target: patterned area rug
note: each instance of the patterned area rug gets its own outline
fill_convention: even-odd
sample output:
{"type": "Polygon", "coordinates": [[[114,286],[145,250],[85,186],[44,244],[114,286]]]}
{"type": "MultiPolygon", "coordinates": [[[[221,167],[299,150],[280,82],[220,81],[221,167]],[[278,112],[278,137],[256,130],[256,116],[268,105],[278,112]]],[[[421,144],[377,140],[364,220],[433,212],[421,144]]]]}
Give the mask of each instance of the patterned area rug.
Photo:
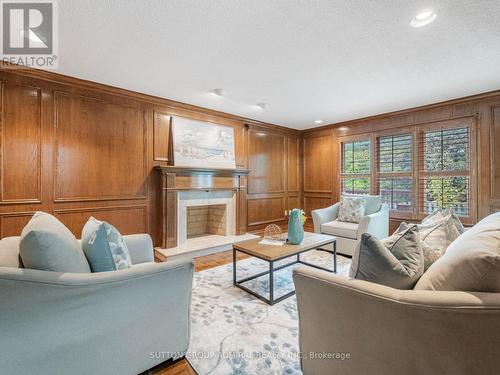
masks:
{"type": "MultiPolygon", "coordinates": [[[[192,298],[191,321],[191,342],[189,351],[186,357],[196,371],[201,375],[211,374],[216,375],[301,374],[298,353],[298,319],[295,295],[273,306],[270,306],[240,289],[232,285],[232,264],[222,266],[195,273],[192,298]]],[[[275,298],[293,289],[292,271],[297,264],[274,272],[275,298]]],[[[238,279],[269,269],[268,263],[252,258],[238,261],[238,279]]],[[[328,268],[332,267],[332,254],[322,251],[311,251],[300,256],[306,261],[328,268]]],[[[268,275],[247,282],[243,285],[268,295],[268,275]]],[[[351,260],[338,255],[337,260],[337,274],[347,277],[351,260]]]]}

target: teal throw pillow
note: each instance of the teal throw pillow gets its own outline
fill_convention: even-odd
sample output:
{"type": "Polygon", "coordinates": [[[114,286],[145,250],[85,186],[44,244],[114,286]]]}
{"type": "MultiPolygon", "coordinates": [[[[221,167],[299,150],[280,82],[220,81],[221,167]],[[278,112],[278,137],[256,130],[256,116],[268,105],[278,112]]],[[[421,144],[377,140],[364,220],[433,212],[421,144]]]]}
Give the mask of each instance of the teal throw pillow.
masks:
{"type": "Polygon", "coordinates": [[[83,250],[93,272],[100,272],[120,270],[131,267],[131,260],[129,252],[121,234],[115,227],[108,223],[91,217],[84,226],[81,239],[83,250]]]}

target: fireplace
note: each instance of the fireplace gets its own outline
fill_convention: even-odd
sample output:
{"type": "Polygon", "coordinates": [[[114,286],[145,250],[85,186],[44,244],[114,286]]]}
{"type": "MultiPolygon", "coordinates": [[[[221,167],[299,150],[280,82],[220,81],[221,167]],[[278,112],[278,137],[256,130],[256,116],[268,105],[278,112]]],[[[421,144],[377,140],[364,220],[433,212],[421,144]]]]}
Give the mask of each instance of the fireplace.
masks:
{"type": "Polygon", "coordinates": [[[234,191],[230,190],[204,191],[191,190],[178,192],[178,216],[177,225],[178,231],[177,236],[179,245],[186,243],[189,239],[212,235],[225,236],[231,236],[236,234],[236,208],[235,195],[234,191]]]}
{"type": "Polygon", "coordinates": [[[213,204],[211,205],[193,206],[187,207],[186,220],[186,231],[187,239],[211,235],[219,235],[226,236],[226,205],[222,204],[213,204]]]}
{"type": "Polygon", "coordinates": [[[161,174],[161,186],[162,224],[161,241],[159,250],[174,248],[187,244],[190,240],[202,242],[200,236],[217,236],[229,238],[246,234],[246,194],[248,170],[240,169],[223,169],[193,168],[169,166],[157,166],[156,168],[161,174]]]}

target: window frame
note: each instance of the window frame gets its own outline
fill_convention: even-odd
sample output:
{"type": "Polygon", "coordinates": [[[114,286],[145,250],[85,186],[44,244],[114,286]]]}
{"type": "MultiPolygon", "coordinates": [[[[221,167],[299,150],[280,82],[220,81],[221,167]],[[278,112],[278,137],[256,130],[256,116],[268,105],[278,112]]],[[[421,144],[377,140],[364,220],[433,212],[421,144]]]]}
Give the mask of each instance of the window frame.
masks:
{"type": "Polygon", "coordinates": [[[374,172],[375,176],[375,194],[380,194],[380,179],[385,178],[410,178],[412,183],[412,209],[409,211],[400,211],[391,209],[390,214],[392,218],[405,219],[411,219],[415,217],[416,203],[416,199],[415,172],[417,168],[417,157],[416,150],[418,146],[415,126],[409,126],[396,129],[390,129],[388,130],[375,132],[374,136],[376,144],[375,155],[375,168],[374,172]],[[401,136],[404,135],[411,135],[411,170],[403,172],[380,172],[379,153],[379,139],[383,137],[392,136],[401,136]]]}
{"type": "Polygon", "coordinates": [[[465,117],[463,118],[422,124],[417,127],[418,147],[418,177],[415,182],[418,192],[418,202],[416,218],[421,220],[429,214],[425,212],[421,209],[425,201],[425,189],[420,187],[426,177],[469,177],[469,183],[468,194],[469,198],[469,216],[460,216],[460,219],[466,224],[473,224],[477,218],[476,213],[477,209],[476,204],[477,189],[476,178],[476,166],[477,162],[476,158],[477,152],[473,151],[477,150],[476,131],[476,122],[474,117],[465,117]],[[468,128],[469,145],[468,150],[468,167],[466,170],[448,171],[426,171],[424,166],[425,158],[423,157],[424,151],[424,143],[423,139],[425,131],[437,131],[453,129],[458,129],[460,128],[468,128]]]}
{"type": "Polygon", "coordinates": [[[348,179],[359,178],[357,179],[367,178],[370,184],[369,189],[369,194],[372,194],[373,190],[373,159],[374,155],[373,148],[373,138],[371,134],[361,134],[359,135],[347,136],[339,138],[339,151],[340,155],[339,160],[339,184],[340,196],[342,193],[343,180],[348,179]],[[363,141],[367,141],[367,139],[370,143],[369,160],[369,173],[343,173],[344,157],[344,144],[349,143],[363,141]]]}
{"type": "Polygon", "coordinates": [[[465,127],[469,129],[468,170],[457,172],[456,175],[469,176],[469,217],[459,216],[463,223],[467,225],[475,223],[477,219],[477,194],[478,190],[477,173],[477,164],[479,160],[477,156],[478,145],[477,140],[477,116],[464,116],[451,119],[430,121],[389,129],[359,133],[352,135],[342,135],[338,137],[339,167],[339,173],[338,194],[342,196],[342,180],[346,178],[368,178],[370,182],[370,194],[380,194],[379,178],[385,178],[407,177],[412,178],[412,211],[403,211],[391,210],[390,219],[421,220],[429,214],[421,210],[425,197],[425,190],[419,186],[422,179],[429,175],[454,176],[455,172],[443,172],[425,171],[423,167],[424,158],[421,157],[424,147],[422,139],[424,131],[435,131],[465,127]],[[412,134],[412,172],[385,172],[379,173],[378,148],[378,139],[383,136],[412,134]],[[343,173],[343,144],[355,141],[370,139],[370,173],[364,174],[343,173]]]}

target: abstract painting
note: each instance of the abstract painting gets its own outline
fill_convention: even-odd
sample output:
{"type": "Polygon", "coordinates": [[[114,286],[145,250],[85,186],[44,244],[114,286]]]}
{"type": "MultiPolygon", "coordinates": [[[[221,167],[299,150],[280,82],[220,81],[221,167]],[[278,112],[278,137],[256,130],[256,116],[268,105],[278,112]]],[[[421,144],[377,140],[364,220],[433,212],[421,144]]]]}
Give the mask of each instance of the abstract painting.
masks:
{"type": "Polygon", "coordinates": [[[231,127],[225,126],[179,117],[173,118],[173,134],[174,162],[175,166],[190,167],[215,168],[222,168],[233,169],[236,167],[235,160],[234,129],[231,127]]]}

